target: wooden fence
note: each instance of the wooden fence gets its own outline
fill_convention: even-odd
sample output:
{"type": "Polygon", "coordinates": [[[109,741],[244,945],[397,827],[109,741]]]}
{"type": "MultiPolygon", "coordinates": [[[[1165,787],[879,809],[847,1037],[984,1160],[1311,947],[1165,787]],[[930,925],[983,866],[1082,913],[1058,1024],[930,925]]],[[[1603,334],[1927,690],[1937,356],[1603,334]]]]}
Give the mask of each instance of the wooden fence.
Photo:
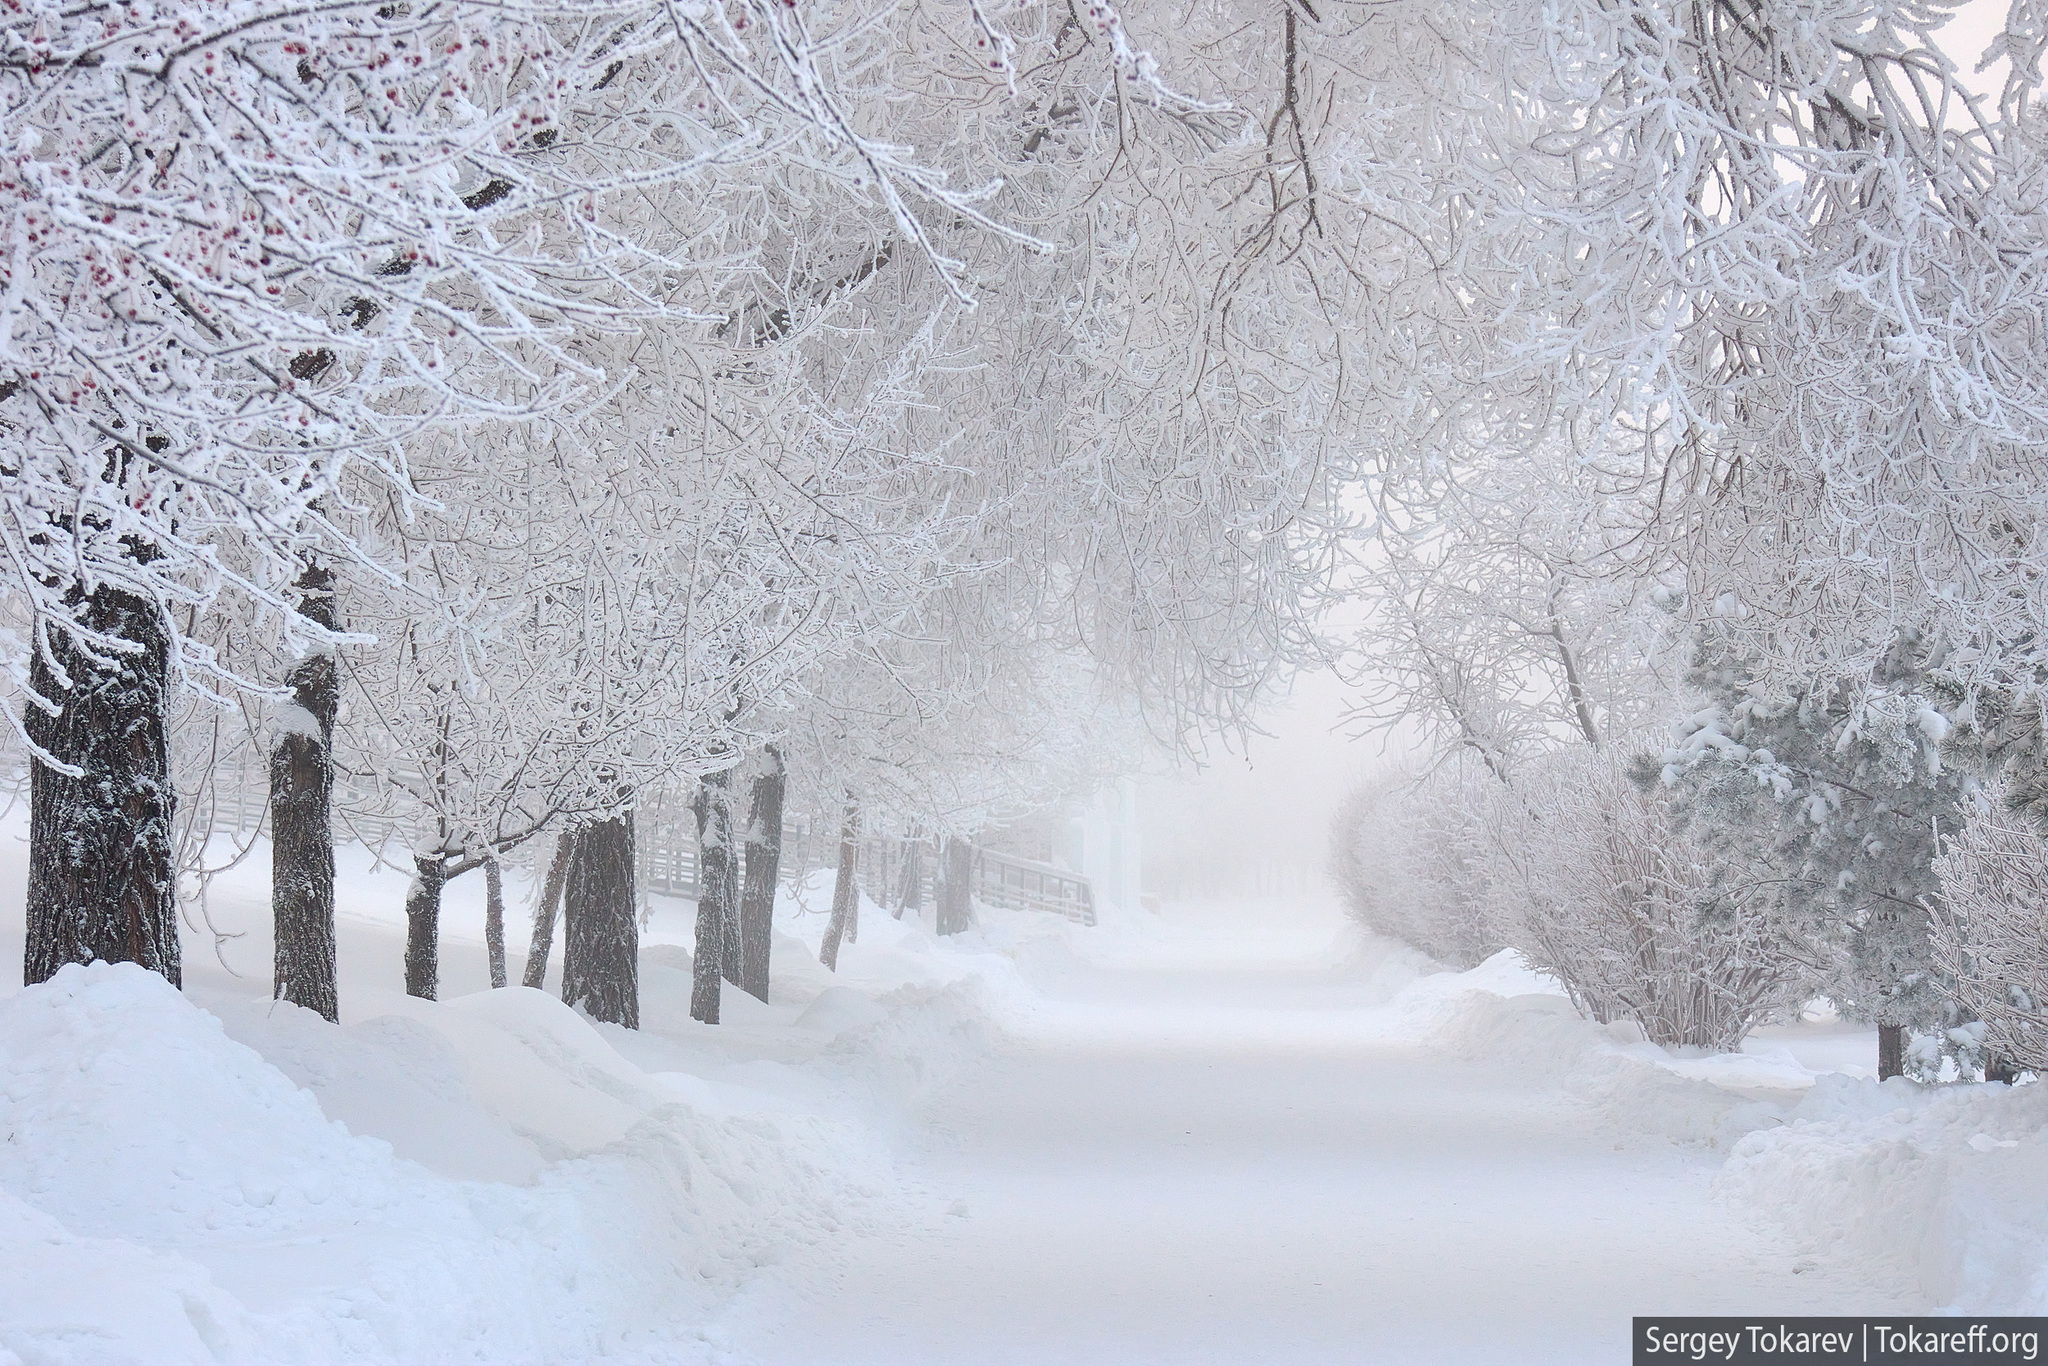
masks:
{"type": "MultiPolygon", "coordinates": [[[[1098,923],[1092,885],[1087,877],[1058,866],[979,846],[975,850],[973,896],[983,904],[1011,909],[1057,914],[1089,927],[1098,923]]],[[[867,836],[860,841],[856,878],[864,893],[880,907],[894,912],[906,904],[928,909],[936,905],[940,850],[933,840],[914,848],[911,840],[867,836]],[[906,874],[915,863],[915,886],[906,888],[906,874]]],[[[785,868],[794,876],[836,865],[838,854],[837,823],[790,816],[785,835],[785,868]]]]}
{"type": "Polygon", "coordinates": [[[1028,860],[985,848],[976,850],[975,897],[987,904],[1017,910],[1037,911],[1061,915],[1085,926],[1096,926],[1097,920],[1091,882],[1085,877],[1054,865],[1028,860]]]}
{"type": "MultiPolygon", "coordinates": [[[[1088,927],[1098,923],[1090,880],[1059,866],[979,846],[975,851],[973,896],[984,905],[1057,914],[1088,927]]],[[[699,891],[695,816],[689,805],[658,800],[643,804],[636,813],[636,845],[641,883],[646,893],[695,900],[699,891]]],[[[940,856],[936,841],[913,842],[901,838],[868,836],[860,841],[857,879],[869,899],[891,912],[908,903],[929,911],[936,903],[940,856]],[[906,887],[906,874],[915,862],[915,887],[906,887]]],[[[209,792],[215,829],[255,833],[265,824],[267,771],[253,753],[209,792]]],[[[838,863],[838,821],[791,812],[786,815],[782,867],[785,885],[838,863]]]]}

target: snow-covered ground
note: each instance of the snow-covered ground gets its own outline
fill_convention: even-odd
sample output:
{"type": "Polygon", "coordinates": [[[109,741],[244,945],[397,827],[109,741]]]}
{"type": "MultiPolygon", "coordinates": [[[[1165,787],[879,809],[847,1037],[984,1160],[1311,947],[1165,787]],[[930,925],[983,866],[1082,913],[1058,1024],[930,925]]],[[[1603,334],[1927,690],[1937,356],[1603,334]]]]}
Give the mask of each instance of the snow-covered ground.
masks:
{"type": "MultiPolygon", "coordinates": [[[[1433,973],[1407,950],[1356,941],[1322,908],[1183,907],[1091,930],[1009,915],[948,943],[869,908],[835,978],[812,959],[824,918],[785,898],[772,1005],[729,993],[725,1026],[689,1021],[685,906],[657,904],[645,957],[643,1031],[593,1025],[543,992],[485,990],[478,887],[452,891],[441,1004],[398,995],[401,877],[344,854],[342,1027],[270,1001],[262,850],[215,884],[208,909],[222,947],[188,933],[186,993],[130,967],[69,969],[49,985],[0,997],[0,1364],[108,1361],[654,1361],[754,1363],[1620,1362],[1635,1312],[1864,1312],[1930,1308],[2042,1312],[2048,1227],[2048,1088],[1878,1086],[1867,1074],[1871,1036],[1817,1023],[1768,1033],[1739,1058],[1679,1058],[1579,1019],[1549,984],[1504,957],[1466,974],[1433,973]]],[[[0,956],[19,962],[23,849],[18,811],[0,829],[0,956]]],[[[523,886],[512,884],[514,945],[524,943],[523,886]]]]}

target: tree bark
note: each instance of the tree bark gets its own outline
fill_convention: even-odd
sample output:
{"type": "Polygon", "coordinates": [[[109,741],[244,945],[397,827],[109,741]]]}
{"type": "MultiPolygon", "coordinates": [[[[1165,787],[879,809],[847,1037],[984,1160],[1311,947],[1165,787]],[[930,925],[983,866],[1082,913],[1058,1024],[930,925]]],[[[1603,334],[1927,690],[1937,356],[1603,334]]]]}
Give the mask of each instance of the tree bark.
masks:
{"type": "Polygon", "coordinates": [[[820,954],[820,962],[835,973],[841,940],[847,936],[857,914],[858,892],[857,875],[859,807],[849,800],[844,809],[832,908],[820,954]]]}
{"type": "Polygon", "coordinates": [[[720,816],[725,851],[727,890],[721,897],[720,956],[718,961],[723,983],[739,986],[742,981],[744,952],[742,926],[742,900],[744,836],[736,827],[733,811],[732,776],[729,772],[722,796],[723,806],[720,816]]]}
{"type": "Polygon", "coordinates": [[[944,843],[943,858],[943,875],[938,897],[937,932],[943,936],[963,932],[971,925],[971,886],[974,852],[971,842],[957,837],[947,837],[944,843]]]}
{"type": "Polygon", "coordinates": [[[407,939],[405,958],[405,990],[408,995],[428,1000],[438,999],[438,926],[442,892],[446,882],[447,864],[442,854],[415,857],[417,873],[406,897],[407,939]]]}
{"type": "Polygon", "coordinates": [[[492,989],[505,988],[508,983],[504,927],[504,914],[501,869],[496,857],[486,857],[484,863],[487,891],[486,926],[486,941],[492,989]]]}
{"type": "Polygon", "coordinates": [[[744,882],[740,906],[740,987],[765,1003],[769,997],[773,913],[783,838],[786,767],[780,749],[771,745],[763,752],[767,766],[753,780],[745,850],[744,882]]]}
{"type": "Polygon", "coordinates": [[[634,882],[634,831],[631,813],[585,827],[580,834],[566,874],[563,892],[564,950],[562,998],[594,1019],[634,1029],[640,1027],[637,979],[638,921],[634,882]]]}
{"type": "Polygon", "coordinates": [[[923,857],[924,841],[920,839],[907,840],[903,863],[902,877],[894,918],[901,919],[906,910],[921,914],[922,904],[923,857]]]}
{"type": "Polygon", "coordinates": [[[523,976],[523,986],[536,989],[543,987],[552,945],[557,909],[560,903],[568,866],[576,844],[576,834],[565,831],[559,838],[544,881],[539,902],[536,907],[529,951],[523,976]]]}
{"type": "Polygon", "coordinates": [[[1902,1025],[1880,1023],[1878,1027],[1878,1079],[1882,1081],[1903,1075],[1905,1029],[1902,1025]]]}
{"type": "MultiPolygon", "coordinates": [[[[859,877],[862,858],[859,846],[858,830],[859,824],[858,808],[849,803],[848,812],[854,843],[854,854],[855,862],[853,872],[849,878],[850,888],[845,925],[844,943],[854,943],[858,942],[861,887],[859,877]]],[[[835,901],[837,898],[837,890],[835,885],[835,901]]]]}
{"type": "Polygon", "coordinates": [[[55,707],[54,714],[31,700],[24,722],[30,740],[58,762],[81,771],[73,778],[36,759],[31,766],[30,836],[24,983],[43,983],[67,963],[134,962],[182,985],[172,838],[174,795],[169,773],[166,727],[170,648],[162,619],[153,603],[106,585],[86,599],[85,621],[94,631],[137,647],[132,653],[93,658],[55,628],[46,633],[51,660],[38,650],[30,668],[31,691],[55,707]]]}
{"type": "MultiPolygon", "coordinates": [[[[304,658],[291,672],[292,704],[270,757],[270,811],[272,836],[274,949],[274,997],[316,1011],[332,1022],[338,1022],[333,846],[331,816],[333,778],[332,735],[338,707],[338,672],[332,651],[323,647],[304,658]]],[[[329,571],[310,563],[299,576],[300,614],[330,631],[338,625],[329,571]]]]}
{"type": "Polygon", "coordinates": [[[693,1019],[713,1025],[719,1022],[723,973],[728,937],[737,921],[738,880],[729,801],[731,774],[729,770],[705,775],[693,800],[699,841],[698,889],[691,1012],[693,1019]]]}
{"type": "MultiPolygon", "coordinates": [[[[741,887],[743,875],[742,860],[745,840],[735,828],[733,809],[735,777],[741,770],[736,768],[719,773],[713,794],[716,805],[714,815],[720,848],[723,852],[722,881],[718,897],[719,922],[718,933],[719,952],[717,962],[723,982],[737,986],[743,981],[743,960],[741,887]]],[[[700,887],[704,880],[700,840],[700,887]]]]}

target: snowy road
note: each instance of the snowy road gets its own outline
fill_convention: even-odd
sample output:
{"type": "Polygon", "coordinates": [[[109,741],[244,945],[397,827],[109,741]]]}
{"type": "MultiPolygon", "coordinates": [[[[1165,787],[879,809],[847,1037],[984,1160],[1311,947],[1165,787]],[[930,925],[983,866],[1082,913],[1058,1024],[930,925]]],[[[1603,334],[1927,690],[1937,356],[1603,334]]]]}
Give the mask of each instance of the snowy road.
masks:
{"type": "Polygon", "coordinates": [[[954,1206],[955,1215],[873,1236],[847,1236],[801,1253],[748,1289],[710,1334],[737,1361],[776,1366],[871,1363],[1588,1363],[1624,1361],[1631,1313],[1850,1313],[1896,1308],[1896,1299],[1844,1270],[1806,1258],[1713,1200],[1708,1187],[1721,1155],[1604,1131],[1552,1088],[1492,1066],[1432,1058],[1393,1031],[1371,984],[1306,952],[1225,967],[1245,946],[1215,937],[1054,974],[1057,984],[988,1067],[937,1097],[914,1157],[916,1178],[954,1206]]]}

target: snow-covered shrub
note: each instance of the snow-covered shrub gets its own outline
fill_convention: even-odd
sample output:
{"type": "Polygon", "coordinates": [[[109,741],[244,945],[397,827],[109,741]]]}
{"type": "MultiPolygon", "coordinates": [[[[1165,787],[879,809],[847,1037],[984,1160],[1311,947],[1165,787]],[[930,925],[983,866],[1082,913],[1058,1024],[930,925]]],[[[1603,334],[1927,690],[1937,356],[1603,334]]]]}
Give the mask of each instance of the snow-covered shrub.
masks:
{"type": "Polygon", "coordinates": [[[1482,785],[1494,780],[1454,762],[1421,779],[1402,777],[1360,787],[1340,806],[1332,831],[1332,872],[1349,913],[1372,931],[1403,941],[1444,963],[1464,969],[1476,965],[1503,946],[1488,926],[1483,832],[1479,817],[1487,797],[1482,785]]]}
{"type": "Polygon", "coordinates": [[[2008,1064],[2048,1072],[2048,843],[2024,816],[1993,799],[1971,817],[1933,862],[1942,890],[1932,918],[1933,953],[1942,971],[1950,976],[1959,1004],[1981,1022],[1980,1047],[2008,1064]]]}
{"type": "Polygon", "coordinates": [[[1488,820],[1490,869],[1499,925],[1533,964],[1558,976],[1582,1010],[1601,1022],[1632,1019],[1658,1044],[1732,1051],[1751,1028],[1791,1002],[1804,967],[1774,925],[1745,870],[1712,851],[1675,820],[1667,790],[1631,781],[1620,762],[1588,749],[1554,758],[1527,771],[1512,794],[1503,789],[1488,820]]]}

